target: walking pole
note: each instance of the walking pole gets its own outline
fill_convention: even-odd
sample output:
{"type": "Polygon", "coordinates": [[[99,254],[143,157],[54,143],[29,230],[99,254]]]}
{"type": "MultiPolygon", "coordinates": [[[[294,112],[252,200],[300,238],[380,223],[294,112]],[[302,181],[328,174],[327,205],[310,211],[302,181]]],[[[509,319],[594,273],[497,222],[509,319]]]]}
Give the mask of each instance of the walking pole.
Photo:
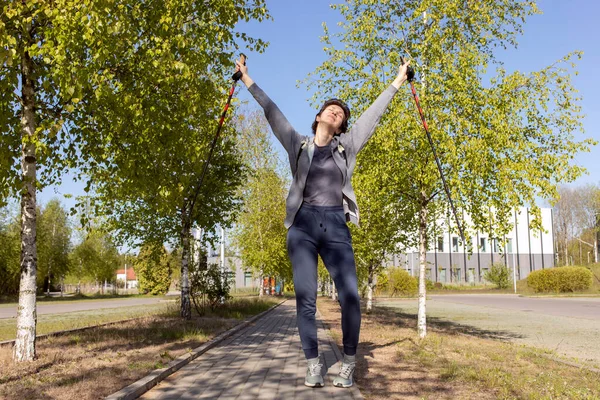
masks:
{"type": "MultiPolygon", "coordinates": [[[[420,115],[420,117],[430,145],[435,158],[436,162],[443,184],[446,193],[452,209],[463,243],[466,247],[466,243],[463,230],[458,218],[443,172],[435,147],[428,129],[428,126],[425,119],[423,111],[420,105],[419,98],[417,94],[413,83],[415,72],[411,66],[408,66],[407,73],[407,80],[410,84],[413,97],[420,115]]],[[[401,63],[404,64],[404,60],[401,56],[401,63]]]]}
{"type": "MultiPolygon", "coordinates": [[[[237,71],[232,77],[233,83],[229,93],[227,101],[219,121],[216,133],[211,144],[209,154],[204,166],[200,180],[196,189],[191,203],[190,210],[192,210],[194,206],[201,189],[204,178],[208,169],[217,140],[218,140],[223,123],[233,95],[235,90],[236,83],[240,79],[242,75],[242,71],[237,71]]],[[[245,65],[247,57],[242,53],[240,56],[240,62],[245,65]]]]}

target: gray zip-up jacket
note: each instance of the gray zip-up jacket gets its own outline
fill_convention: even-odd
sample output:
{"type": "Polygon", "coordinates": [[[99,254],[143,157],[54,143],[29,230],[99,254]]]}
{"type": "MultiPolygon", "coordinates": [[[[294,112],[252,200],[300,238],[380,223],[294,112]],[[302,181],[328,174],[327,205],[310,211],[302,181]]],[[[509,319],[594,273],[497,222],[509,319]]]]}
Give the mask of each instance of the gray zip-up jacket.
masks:
{"type": "MultiPolygon", "coordinates": [[[[289,229],[293,223],[295,217],[302,204],[305,185],[314,152],[314,135],[310,137],[301,135],[296,131],[275,104],[255,82],[249,87],[249,91],[264,110],[265,115],[275,135],[287,152],[293,179],[286,202],[286,217],[284,223],[285,227],[289,229]]],[[[343,175],[343,205],[347,220],[359,226],[359,212],[356,197],[351,182],[352,175],[356,164],[356,156],[373,134],[378,123],[397,90],[394,86],[390,85],[358,119],[353,125],[349,132],[334,136],[332,150],[333,158],[343,175]]]]}

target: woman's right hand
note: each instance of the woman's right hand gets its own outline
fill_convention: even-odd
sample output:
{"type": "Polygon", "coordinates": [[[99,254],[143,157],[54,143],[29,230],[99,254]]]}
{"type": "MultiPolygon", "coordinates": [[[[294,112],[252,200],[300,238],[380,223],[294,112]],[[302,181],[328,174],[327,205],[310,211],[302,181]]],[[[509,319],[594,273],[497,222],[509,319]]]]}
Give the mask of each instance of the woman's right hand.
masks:
{"type": "Polygon", "coordinates": [[[235,72],[241,71],[243,75],[246,75],[248,72],[248,67],[241,61],[241,57],[240,60],[236,60],[235,62],[236,66],[235,68],[235,72]]]}
{"type": "Polygon", "coordinates": [[[254,82],[253,81],[248,74],[248,68],[246,64],[245,66],[245,58],[243,62],[241,56],[240,59],[235,61],[236,66],[235,68],[235,72],[239,72],[238,71],[242,72],[242,75],[240,79],[242,80],[246,86],[246,87],[250,87],[254,82]]]}
{"type": "Polygon", "coordinates": [[[396,78],[393,82],[392,85],[393,85],[398,89],[406,82],[408,77],[407,75],[408,67],[409,69],[410,60],[400,65],[398,74],[396,78]]]}

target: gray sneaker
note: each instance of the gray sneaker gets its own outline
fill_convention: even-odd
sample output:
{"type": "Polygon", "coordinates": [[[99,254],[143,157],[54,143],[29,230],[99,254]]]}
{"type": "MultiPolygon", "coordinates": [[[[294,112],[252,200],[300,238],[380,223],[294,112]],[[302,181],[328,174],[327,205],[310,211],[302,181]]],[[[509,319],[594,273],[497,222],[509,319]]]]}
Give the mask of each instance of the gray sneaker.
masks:
{"type": "Polygon", "coordinates": [[[321,373],[323,365],[320,361],[319,357],[307,360],[308,362],[307,370],[305,380],[305,386],[312,387],[324,387],[324,381],[321,373]]]}
{"type": "Polygon", "coordinates": [[[355,361],[355,357],[351,357],[345,356],[341,366],[339,374],[334,378],[333,383],[334,386],[337,387],[347,388],[353,386],[353,374],[356,365],[355,361]]]}

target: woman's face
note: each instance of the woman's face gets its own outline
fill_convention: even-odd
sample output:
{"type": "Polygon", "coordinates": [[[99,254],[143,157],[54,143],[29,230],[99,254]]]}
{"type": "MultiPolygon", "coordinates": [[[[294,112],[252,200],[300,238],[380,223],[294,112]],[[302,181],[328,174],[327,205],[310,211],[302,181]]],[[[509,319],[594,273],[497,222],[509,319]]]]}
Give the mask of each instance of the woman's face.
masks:
{"type": "Polygon", "coordinates": [[[331,104],[325,108],[321,114],[316,118],[317,122],[322,123],[329,125],[334,128],[334,132],[340,133],[340,128],[343,122],[345,116],[344,111],[339,105],[331,104]]]}

